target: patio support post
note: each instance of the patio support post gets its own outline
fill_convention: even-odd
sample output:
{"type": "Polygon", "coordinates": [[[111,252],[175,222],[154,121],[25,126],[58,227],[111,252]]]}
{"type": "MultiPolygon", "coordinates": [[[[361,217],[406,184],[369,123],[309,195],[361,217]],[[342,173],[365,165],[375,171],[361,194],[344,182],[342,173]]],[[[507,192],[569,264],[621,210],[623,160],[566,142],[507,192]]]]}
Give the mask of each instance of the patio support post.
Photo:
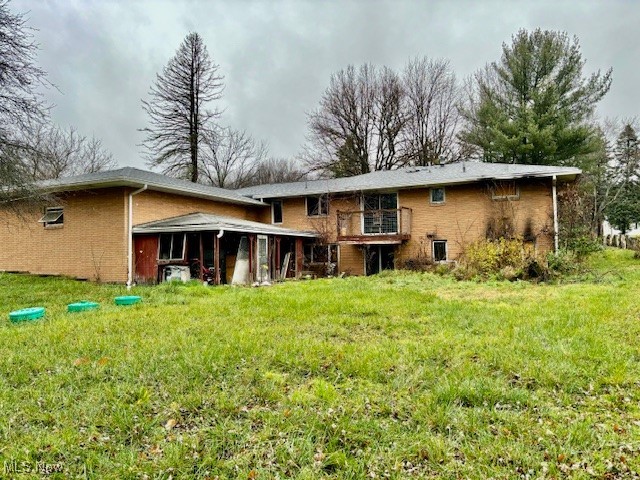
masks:
{"type": "Polygon", "coordinates": [[[280,279],[281,265],[281,254],[280,245],[281,241],[280,237],[276,236],[275,239],[275,264],[276,264],[274,269],[275,275],[275,279],[278,280],[280,279]]]}
{"type": "Polygon", "coordinates": [[[253,256],[254,250],[254,245],[255,235],[248,235],[249,245],[249,277],[251,282],[255,281],[254,280],[253,272],[254,260],[253,256]]]}
{"type": "Polygon", "coordinates": [[[303,238],[296,238],[295,245],[295,254],[296,278],[301,278],[302,271],[303,265],[303,238]]]}
{"type": "Polygon", "coordinates": [[[220,267],[220,233],[214,236],[214,273],[215,271],[214,278],[214,284],[219,286],[221,282],[220,267]]]}

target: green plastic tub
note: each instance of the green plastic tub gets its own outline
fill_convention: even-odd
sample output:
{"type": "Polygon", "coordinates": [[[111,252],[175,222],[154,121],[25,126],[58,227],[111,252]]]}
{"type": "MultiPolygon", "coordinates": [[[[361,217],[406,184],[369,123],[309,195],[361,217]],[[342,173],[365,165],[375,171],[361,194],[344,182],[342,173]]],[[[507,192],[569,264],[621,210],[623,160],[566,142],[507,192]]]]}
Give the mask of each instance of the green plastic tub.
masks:
{"type": "Polygon", "coordinates": [[[139,296],[118,296],[120,297],[115,297],[115,304],[121,306],[128,305],[132,305],[137,303],[141,301],[141,297],[139,296]]]}
{"type": "Polygon", "coordinates": [[[91,310],[99,308],[99,304],[95,302],[85,301],[81,301],[76,303],[72,303],[68,305],[68,312],[79,312],[91,310]]]}
{"type": "Polygon", "coordinates": [[[9,313],[9,318],[11,322],[16,323],[26,321],[35,320],[40,318],[44,316],[45,312],[45,307],[33,307],[14,311],[9,313]]]}

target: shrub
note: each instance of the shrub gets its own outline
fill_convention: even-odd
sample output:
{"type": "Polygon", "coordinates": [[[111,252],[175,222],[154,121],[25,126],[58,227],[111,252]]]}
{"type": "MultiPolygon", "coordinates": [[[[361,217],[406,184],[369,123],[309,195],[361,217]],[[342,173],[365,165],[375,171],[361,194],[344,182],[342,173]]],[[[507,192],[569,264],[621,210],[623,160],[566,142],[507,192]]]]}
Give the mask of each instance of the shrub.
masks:
{"type": "Polygon", "coordinates": [[[551,252],[547,255],[547,263],[550,270],[557,274],[569,274],[576,273],[579,268],[579,257],[573,250],[561,249],[557,253],[551,252]]]}
{"type": "Polygon", "coordinates": [[[547,262],[536,257],[535,253],[520,239],[509,239],[502,238],[494,240],[480,240],[468,246],[460,261],[459,267],[455,269],[454,274],[457,278],[469,278],[478,277],[485,278],[492,276],[502,279],[512,280],[523,279],[546,279],[549,275],[547,262]]]}

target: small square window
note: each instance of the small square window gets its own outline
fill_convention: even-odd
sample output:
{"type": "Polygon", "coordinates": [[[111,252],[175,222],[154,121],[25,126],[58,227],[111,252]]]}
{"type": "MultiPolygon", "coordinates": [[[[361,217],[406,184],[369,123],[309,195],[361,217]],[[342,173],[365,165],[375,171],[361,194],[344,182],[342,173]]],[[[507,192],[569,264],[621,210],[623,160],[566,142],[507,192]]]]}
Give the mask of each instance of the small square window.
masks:
{"type": "Polygon", "coordinates": [[[272,205],[272,223],[277,224],[282,223],[283,221],[283,216],[282,201],[280,200],[274,200],[271,205],[272,205]]]}
{"type": "Polygon", "coordinates": [[[64,220],[63,207],[47,207],[44,216],[38,222],[43,223],[44,227],[58,226],[62,226],[64,220]]]}
{"type": "Polygon", "coordinates": [[[437,241],[433,241],[433,258],[434,262],[447,262],[447,241],[439,240],[435,240],[437,241]]]}
{"type": "Polygon", "coordinates": [[[439,187],[437,188],[431,188],[430,193],[430,202],[433,204],[440,204],[445,203],[445,191],[444,187],[439,187]]]}

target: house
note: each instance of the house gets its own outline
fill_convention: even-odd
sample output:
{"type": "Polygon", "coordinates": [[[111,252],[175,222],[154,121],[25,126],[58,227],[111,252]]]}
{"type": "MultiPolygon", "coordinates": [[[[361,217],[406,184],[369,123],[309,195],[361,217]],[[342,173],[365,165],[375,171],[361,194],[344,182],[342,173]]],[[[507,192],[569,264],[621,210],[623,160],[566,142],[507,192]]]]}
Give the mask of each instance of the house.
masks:
{"type": "Polygon", "coordinates": [[[328,262],[336,262],[335,270],[354,274],[374,274],[382,270],[424,261],[445,262],[457,259],[466,245],[480,238],[500,236],[504,233],[520,236],[541,254],[557,247],[558,220],[557,215],[557,185],[574,181],[581,172],[578,168],[567,167],[462,162],[457,163],[374,172],[352,177],[258,186],[237,190],[236,193],[271,204],[270,212],[264,212],[261,221],[288,228],[315,231],[320,242],[305,244],[303,265],[320,269],[328,262]]]}
{"type": "Polygon", "coordinates": [[[234,191],[196,184],[129,167],[40,183],[42,191],[55,195],[56,200],[42,210],[17,216],[12,210],[4,211],[0,239],[0,270],[68,276],[113,282],[156,282],[178,273],[182,277],[207,279],[216,284],[264,282],[276,278],[343,272],[359,275],[401,266],[415,260],[442,262],[455,260],[470,241],[507,232],[521,236],[541,253],[552,249],[557,238],[557,185],[575,180],[581,170],[568,167],[534,166],[466,162],[437,166],[405,168],[345,178],[259,186],[234,191]]]}

